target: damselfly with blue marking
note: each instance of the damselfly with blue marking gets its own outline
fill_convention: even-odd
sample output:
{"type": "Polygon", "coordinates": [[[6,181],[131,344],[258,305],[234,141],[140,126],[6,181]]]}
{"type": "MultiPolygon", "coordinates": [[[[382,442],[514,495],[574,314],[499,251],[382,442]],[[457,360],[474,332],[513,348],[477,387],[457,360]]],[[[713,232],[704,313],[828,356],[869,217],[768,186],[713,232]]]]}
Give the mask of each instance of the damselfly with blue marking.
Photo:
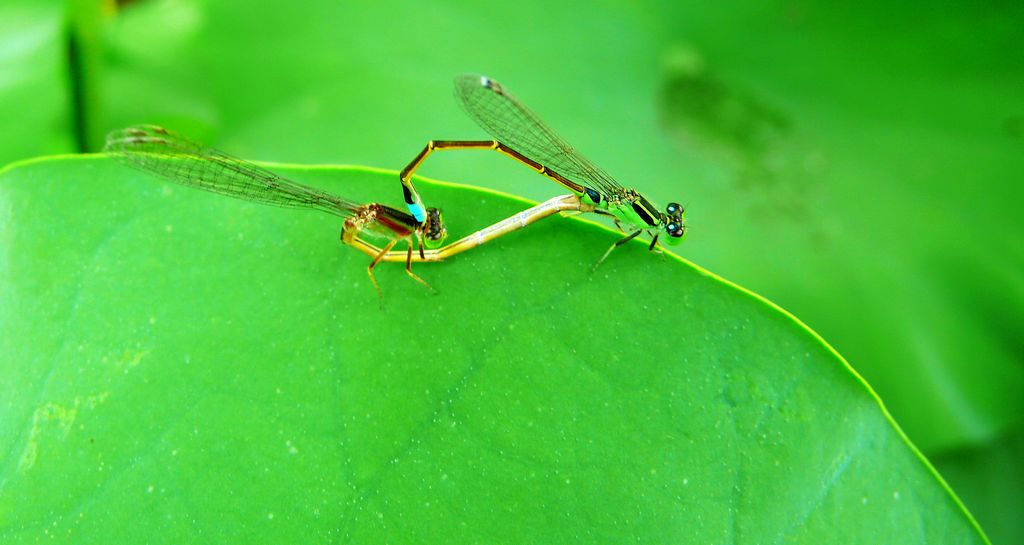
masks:
{"type": "Polygon", "coordinates": [[[132,166],[180,184],[227,196],[274,206],[316,210],[344,218],[340,240],[373,257],[367,271],[380,298],[381,292],[372,271],[400,240],[409,244],[405,253],[406,271],[411,278],[433,290],[424,280],[412,272],[413,246],[418,246],[419,257],[424,258],[424,245],[432,249],[441,246],[447,234],[440,211],[433,208],[426,210],[422,219],[385,205],[376,203],[360,204],[325,191],[295,182],[249,162],[190,141],[164,128],[151,125],[140,125],[119,130],[108,134],[105,150],[119,157],[132,166]],[[384,240],[381,249],[367,241],[366,237],[384,240]]]}
{"type": "MultiPolygon", "coordinates": [[[[490,78],[478,75],[462,75],[455,80],[455,94],[468,115],[492,136],[495,140],[431,140],[400,174],[405,201],[411,214],[420,221],[426,221],[425,207],[411,180],[413,173],[434,150],[492,149],[518,161],[572,191],[579,203],[576,209],[611,216],[614,223],[626,235],[611,246],[598,261],[595,268],[601,264],[614,249],[645,232],[652,238],[648,250],[656,250],[661,233],[666,234],[669,244],[678,244],[686,236],[685,208],[677,203],[669,203],[663,213],[635,189],[623,187],[609,175],[580,154],[530,110],[507,91],[504,86],[490,78]]],[[[550,215],[545,208],[539,214],[550,215]]]]}

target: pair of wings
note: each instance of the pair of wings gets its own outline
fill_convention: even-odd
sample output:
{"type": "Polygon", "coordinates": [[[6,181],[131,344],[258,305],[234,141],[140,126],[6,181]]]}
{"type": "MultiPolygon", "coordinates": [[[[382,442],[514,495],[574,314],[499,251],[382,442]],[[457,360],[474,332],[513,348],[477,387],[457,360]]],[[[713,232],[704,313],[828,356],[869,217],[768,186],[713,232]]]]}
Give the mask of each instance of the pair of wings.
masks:
{"type": "MultiPolygon", "coordinates": [[[[282,207],[315,209],[344,217],[359,208],[359,204],[329,193],[287,179],[246,161],[190,141],[164,128],[150,125],[140,125],[116,131],[108,136],[106,150],[118,155],[134,166],[180,184],[246,200],[282,207]]],[[[463,75],[456,79],[456,95],[469,116],[501,143],[576,183],[599,190],[606,196],[619,193],[625,190],[614,179],[577,152],[551,129],[535,114],[506,91],[500,83],[481,75],[463,75]]]]}
{"type": "Polygon", "coordinates": [[[480,126],[498,141],[547,168],[578,184],[596,189],[606,196],[623,192],[624,188],[609,175],[581,155],[549,127],[534,113],[515,98],[499,83],[485,76],[466,73],[455,80],[455,94],[468,115],[480,126]]]}

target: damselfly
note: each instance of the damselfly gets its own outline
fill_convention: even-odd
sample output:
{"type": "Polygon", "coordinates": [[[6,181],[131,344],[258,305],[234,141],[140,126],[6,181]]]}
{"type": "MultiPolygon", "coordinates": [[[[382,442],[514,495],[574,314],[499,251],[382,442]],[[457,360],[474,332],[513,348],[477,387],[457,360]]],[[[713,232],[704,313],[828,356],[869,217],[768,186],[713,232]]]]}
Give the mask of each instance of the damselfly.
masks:
{"type": "Polygon", "coordinates": [[[245,200],[281,207],[318,210],[344,218],[340,241],[366,253],[373,258],[367,270],[379,297],[382,293],[373,275],[374,268],[402,239],[409,244],[405,253],[406,271],[411,278],[431,289],[427,283],[411,271],[414,241],[421,258],[425,259],[424,244],[433,249],[443,244],[447,234],[439,209],[426,209],[422,219],[378,203],[360,204],[327,192],[292,181],[249,162],[190,141],[162,127],[143,125],[119,130],[108,134],[105,149],[127,161],[131,165],[179,184],[245,200]],[[363,237],[382,239],[386,242],[379,249],[363,237]]]}
{"type": "Polygon", "coordinates": [[[455,80],[455,94],[469,116],[492,136],[494,140],[429,141],[425,147],[400,174],[404,197],[410,213],[420,221],[425,221],[426,216],[422,201],[411,180],[412,175],[432,151],[458,149],[492,149],[520,162],[572,191],[579,199],[580,209],[610,216],[616,225],[625,235],[608,249],[594,267],[600,265],[614,249],[645,232],[652,238],[648,249],[653,251],[657,246],[661,232],[665,233],[670,244],[681,243],[686,233],[684,206],[670,202],[663,213],[635,189],[624,187],[578,152],[497,82],[485,76],[464,74],[455,80]],[[629,233],[622,225],[628,225],[629,233]]]}

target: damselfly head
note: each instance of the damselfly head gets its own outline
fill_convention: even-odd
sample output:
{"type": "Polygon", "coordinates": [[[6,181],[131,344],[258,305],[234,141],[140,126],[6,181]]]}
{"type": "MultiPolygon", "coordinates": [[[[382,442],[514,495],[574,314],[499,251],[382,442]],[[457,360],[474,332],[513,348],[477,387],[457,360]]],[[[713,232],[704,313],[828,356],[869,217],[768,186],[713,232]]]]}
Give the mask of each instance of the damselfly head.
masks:
{"type": "Polygon", "coordinates": [[[669,237],[667,242],[672,245],[680,243],[685,237],[687,229],[685,223],[685,210],[683,206],[677,203],[669,203],[666,208],[665,217],[665,230],[669,237]]]}
{"type": "Polygon", "coordinates": [[[440,210],[436,208],[427,208],[427,216],[423,226],[423,233],[426,247],[432,249],[442,246],[447,236],[447,232],[446,227],[443,221],[443,216],[440,210]]]}

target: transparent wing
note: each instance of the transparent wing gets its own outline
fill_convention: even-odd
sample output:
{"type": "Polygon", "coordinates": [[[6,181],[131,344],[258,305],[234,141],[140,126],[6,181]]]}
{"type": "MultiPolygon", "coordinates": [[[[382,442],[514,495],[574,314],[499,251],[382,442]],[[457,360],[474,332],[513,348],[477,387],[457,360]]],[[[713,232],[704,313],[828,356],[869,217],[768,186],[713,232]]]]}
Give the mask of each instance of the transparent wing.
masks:
{"type": "Polygon", "coordinates": [[[592,187],[608,195],[624,190],[614,179],[584,157],[549,127],[535,114],[515,98],[499,83],[485,76],[468,74],[457,77],[455,84],[456,96],[468,115],[479,125],[501,143],[565,177],[582,185],[592,187]]]}
{"type": "Polygon", "coordinates": [[[150,125],[139,125],[115,131],[107,136],[105,150],[118,156],[131,165],[183,185],[202,189],[223,195],[280,207],[314,209],[345,217],[358,208],[358,204],[323,191],[294,182],[244,160],[190,141],[164,128],[150,125]]]}

